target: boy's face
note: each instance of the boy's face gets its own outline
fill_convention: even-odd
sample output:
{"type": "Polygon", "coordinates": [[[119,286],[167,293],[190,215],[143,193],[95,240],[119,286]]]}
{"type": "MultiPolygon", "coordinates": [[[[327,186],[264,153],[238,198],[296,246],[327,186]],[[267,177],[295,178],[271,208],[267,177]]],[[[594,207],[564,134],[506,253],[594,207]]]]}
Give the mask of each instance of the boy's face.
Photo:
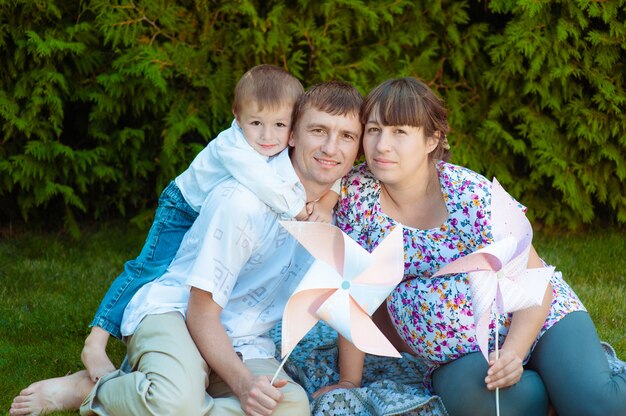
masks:
{"type": "Polygon", "coordinates": [[[272,156],[277,154],[286,148],[291,131],[291,116],[293,104],[282,104],[277,108],[272,108],[266,107],[260,110],[257,103],[253,100],[243,104],[235,115],[238,124],[243,131],[246,140],[253,149],[262,155],[267,156],[272,156]]]}

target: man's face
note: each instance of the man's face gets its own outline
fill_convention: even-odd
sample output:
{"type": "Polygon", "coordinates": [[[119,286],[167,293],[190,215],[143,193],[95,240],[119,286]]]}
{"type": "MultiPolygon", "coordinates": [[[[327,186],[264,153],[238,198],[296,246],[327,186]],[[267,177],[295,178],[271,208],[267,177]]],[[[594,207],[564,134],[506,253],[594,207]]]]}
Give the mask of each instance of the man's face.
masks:
{"type": "Polygon", "coordinates": [[[352,167],[359,149],[362,125],[359,120],[358,114],[342,115],[334,115],[309,107],[304,110],[289,140],[289,145],[294,147],[292,154],[292,161],[296,172],[305,186],[329,187],[338,179],[344,176],[352,167]]]}

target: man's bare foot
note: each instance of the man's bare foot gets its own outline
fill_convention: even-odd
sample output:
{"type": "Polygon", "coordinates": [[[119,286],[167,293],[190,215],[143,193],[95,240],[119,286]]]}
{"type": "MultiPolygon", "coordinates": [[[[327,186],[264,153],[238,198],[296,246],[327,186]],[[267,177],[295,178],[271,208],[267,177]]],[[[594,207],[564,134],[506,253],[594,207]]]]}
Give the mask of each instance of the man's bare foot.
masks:
{"type": "Polygon", "coordinates": [[[67,376],[49,379],[36,382],[20,392],[14,399],[10,409],[9,414],[13,416],[22,415],[28,415],[33,416],[46,414],[54,411],[67,410],[75,410],[79,409],[82,402],[87,396],[95,384],[90,379],[86,370],[81,371],[67,376]]]}

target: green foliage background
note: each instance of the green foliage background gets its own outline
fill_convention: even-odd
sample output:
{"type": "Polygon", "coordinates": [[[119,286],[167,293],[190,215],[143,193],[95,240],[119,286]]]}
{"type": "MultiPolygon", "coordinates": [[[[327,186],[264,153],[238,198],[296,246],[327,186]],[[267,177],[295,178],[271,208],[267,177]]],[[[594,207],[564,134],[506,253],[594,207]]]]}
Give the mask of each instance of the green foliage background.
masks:
{"type": "Polygon", "coordinates": [[[626,88],[626,0],[496,0],[476,1],[436,0],[285,0],[281,1],[161,0],[0,0],[0,221],[24,220],[58,223],[77,233],[80,220],[130,216],[141,222],[149,218],[160,190],[190,163],[194,155],[232,120],[230,105],[235,82],[249,68],[260,63],[273,63],[288,69],[307,85],[336,78],[352,82],[363,94],[388,77],[415,76],[427,82],[446,100],[451,112],[453,161],[494,177],[527,206],[533,221],[572,229],[599,220],[622,226],[626,223],[626,88]]]}

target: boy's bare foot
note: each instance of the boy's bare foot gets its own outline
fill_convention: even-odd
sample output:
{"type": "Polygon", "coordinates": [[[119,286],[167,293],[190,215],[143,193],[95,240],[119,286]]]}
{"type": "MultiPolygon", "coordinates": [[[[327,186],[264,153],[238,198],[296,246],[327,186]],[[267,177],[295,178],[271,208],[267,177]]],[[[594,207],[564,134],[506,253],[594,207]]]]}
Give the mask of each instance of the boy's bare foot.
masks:
{"type": "Polygon", "coordinates": [[[109,332],[98,326],[93,326],[89,335],[86,339],[81,354],[81,358],[91,380],[95,382],[100,378],[116,369],[109,358],[106,352],[106,347],[110,336],[109,332]]]}
{"type": "Polygon", "coordinates": [[[90,379],[87,371],[84,370],[67,376],[49,379],[36,382],[20,392],[14,399],[9,412],[10,416],[25,415],[29,415],[33,416],[46,414],[54,411],[67,410],[75,410],[79,409],[82,402],[89,393],[95,384],[90,379]]]}
{"type": "Polygon", "coordinates": [[[106,353],[106,350],[99,345],[95,345],[86,343],[81,353],[81,358],[91,380],[95,382],[100,378],[111,372],[116,370],[116,368],[111,361],[106,353]]]}

